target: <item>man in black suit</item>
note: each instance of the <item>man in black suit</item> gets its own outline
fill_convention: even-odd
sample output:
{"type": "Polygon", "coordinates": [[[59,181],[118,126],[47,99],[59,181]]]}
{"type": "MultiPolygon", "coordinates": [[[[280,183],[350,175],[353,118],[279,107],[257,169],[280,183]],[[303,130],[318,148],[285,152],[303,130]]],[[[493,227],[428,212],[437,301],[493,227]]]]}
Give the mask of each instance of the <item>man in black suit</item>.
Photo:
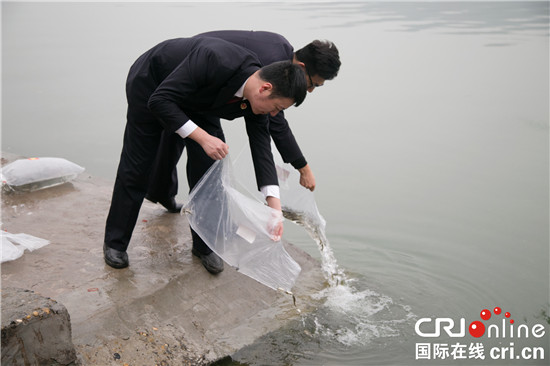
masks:
{"type": "MultiPolygon", "coordinates": [[[[263,67],[255,54],[241,47],[217,38],[201,37],[168,40],[157,45],[139,57],[130,69],[126,86],[128,108],[124,142],[105,231],[104,258],[107,264],[115,268],[125,268],[129,263],[126,251],[144,198],[148,189],[159,147],[174,146],[174,141],[184,140],[188,150],[187,174],[190,187],[194,186],[215,160],[223,159],[228,152],[219,118],[232,119],[244,116],[255,169],[258,188],[264,192],[269,206],[280,211],[280,201],[277,195],[270,193],[277,190],[278,181],[271,153],[267,115],[274,115],[293,105],[299,106],[305,98],[307,87],[305,74],[300,67],[289,62],[279,62],[263,67]],[[243,98],[240,102],[232,103],[234,97],[243,98]]],[[[194,234],[193,254],[197,255],[209,272],[217,273],[223,270],[223,262],[194,234]]],[[[178,211],[172,195],[170,201],[160,201],[167,208],[178,211]]],[[[280,236],[282,232],[282,222],[274,234],[280,236]]]]}
{"type": "MultiPolygon", "coordinates": [[[[301,67],[307,74],[308,92],[313,92],[315,88],[323,85],[326,80],[331,80],[337,76],[341,64],[338,50],[332,42],[316,40],[296,51],[286,38],[276,33],[263,31],[221,30],[198,34],[194,37],[215,37],[238,45],[254,53],[263,65],[268,65],[276,61],[290,60],[301,67]]],[[[160,202],[171,212],[179,212],[181,205],[177,205],[173,198],[177,193],[178,182],[176,166],[185,145],[184,141],[177,141],[175,138],[172,144],[165,144],[159,152],[153,175],[146,198],[153,202],[160,202]]],[[[270,134],[284,162],[289,163],[300,172],[300,184],[313,192],[316,184],[314,175],[301,150],[290,128],[283,111],[274,116],[269,116],[269,128],[270,134]]]]}
{"type": "MultiPolygon", "coordinates": [[[[334,79],[337,75],[341,64],[338,50],[332,42],[328,41],[315,40],[295,52],[292,45],[282,35],[271,32],[263,31],[221,30],[202,33],[197,37],[206,36],[220,38],[248,49],[257,55],[263,65],[268,65],[274,62],[285,60],[290,60],[303,68],[307,75],[308,89],[310,93],[316,88],[324,85],[325,81],[334,79]]],[[[269,127],[271,136],[285,163],[289,163],[300,172],[300,184],[313,191],[315,187],[315,176],[300,149],[285,117],[283,111],[275,116],[269,116],[269,127]]]]}

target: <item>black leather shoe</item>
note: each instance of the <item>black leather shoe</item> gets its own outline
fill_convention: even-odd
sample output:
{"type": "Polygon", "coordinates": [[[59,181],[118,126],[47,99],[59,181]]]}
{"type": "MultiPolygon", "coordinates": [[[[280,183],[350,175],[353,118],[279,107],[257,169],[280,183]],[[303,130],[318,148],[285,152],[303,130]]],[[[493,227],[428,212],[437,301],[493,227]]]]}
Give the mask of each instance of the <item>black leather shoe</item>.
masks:
{"type": "Polygon", "coordinates": [[[213,251],[209,254],[203,254],[193,248],[192,250],[192,254],[198,257],[207,271],[213,274],[217,274],[223,271],[224,267],[223,260],[217,255],[213,251]]]}
{"type": "Polygon", "coordinates": [[[118,269],[128,267],[129,263],[128,256],[125,251],[121,251],[111,248],[104,244],[103,250],[104,252],[104,259],[107,264],[112,267],[118,269]]]}
{"type": "Polygon", "coordinates": [[[148,197],[145,198],[154,203],[158,203],[165,207],[168,212],[173,213],[178,213],[182,210],[183,204],[178,204],[175,199],[175,197],[172,197],[166,201],[158,201],[151,199],[148,197]]]}

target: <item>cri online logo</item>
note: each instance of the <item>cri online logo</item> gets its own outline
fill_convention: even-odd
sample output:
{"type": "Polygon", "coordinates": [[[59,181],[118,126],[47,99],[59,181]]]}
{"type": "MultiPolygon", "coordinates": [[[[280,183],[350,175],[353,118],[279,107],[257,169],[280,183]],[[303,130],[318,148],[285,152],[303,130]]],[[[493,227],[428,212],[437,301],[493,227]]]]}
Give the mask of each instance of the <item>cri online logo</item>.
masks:
{"type": "MultiPolygon", "coordinates": [[[[480,321],[473,321],[469,327],[469,333],[474,337],[478,338],[484,335],[486,329],[484,324],[480,321]]],[[[482,320],[487,321],[492,317],[491,313],[488,309],[481,310],[480,316],[482,320]]],[[[500,307],[495,307],[493,311],[495,315],[499,315],[503,312],[500,307]]],[[[511,314],[509,312],[505,312],[504,315],[506,318],[510,318],[511,314]]],[[[514,325],[514,320],[510,319],[509,323],[514,325]]]]}
{"type": "MultiPolygon", "coordinates": [[[[486,327],[482,321],[477,320],[470,323],[468,330],[472,337],[479,338],[486,334],[490,338],[494,338],[515,337],[519,338],[523,337],[527,338],[530,334],[536,338],[540,338],[544,336],[545,332],[545,327],[541,324],[535,324],[530,328],[525,324],[520,325],[514,329],[514,322],[509,312],[504,312],[500,325],[495,324],[491,324],[486,327]]],[[[418,335],[422,337],[434,338],[441,336],[441,329],[450,337],[465,337],[465,319],[461,317],[458,332],[455,328],[455,323],[453,319],[449,318],[422,318],[417,321],[415,325],[415,330],[418,335]],[[421,329],[422,324],[429,324],[435,322],[432,333],[421,329]]],[[[489,321],[493,316],[490,310],[484,309],[480,312],[480,316],[483,321],[489,321]]],[[[503,313],[501,307],[495,307],[493,311],[495,319],[503,313]]],[[[428,326],[422,327],[427,328],[428,326]]]]}

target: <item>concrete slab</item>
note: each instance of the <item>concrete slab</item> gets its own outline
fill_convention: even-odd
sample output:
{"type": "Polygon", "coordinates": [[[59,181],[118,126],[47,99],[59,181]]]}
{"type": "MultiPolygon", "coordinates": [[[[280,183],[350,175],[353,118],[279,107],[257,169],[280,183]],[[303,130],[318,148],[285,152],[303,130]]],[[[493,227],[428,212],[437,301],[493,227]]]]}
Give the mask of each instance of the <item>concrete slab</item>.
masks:
{"type": "Polygon", "coordinates": [[[8,287],[2,289],[2,348],[1,361],[3,365],[71,365],[77,360],[74,346],[72,342],[70,317],[65,307],[53,300],[36,294],[29,290],[8,287]]]}
{"type": "MultiPolygon", "coordinates": [[[[50,245],[25,254],[17,260],[3,263],[1,267],[2,286],[28,289],[59,302],[66,307],[71,317],[72,335],[80,363],[84,365],[207,364],[231,354],[263,335],[280,327],[316,305],[310,295],[319,291],[325,284],[319,262],[294,246],[285,242],[286,249],[303,268],[294,290],[298,302],[294,307],[292,296],[272,290],[241,274],[227,265],[225,271],[216,276],[209,274],[191,253],[191,237],[185,216],[167,213],[162,207],[145,201],[129,248],[130,268],[116,270],[104,264],[102,248],[105,221],[112,192],[112,182],[90,176],[85,172],[72,182],[46,189],[27,193],[2,193],[2,229],[12,233],[24,233],[50,240],[50,245]]],[[[3,153],[2,165],[14,160],[15,156],[3,153]]]]}

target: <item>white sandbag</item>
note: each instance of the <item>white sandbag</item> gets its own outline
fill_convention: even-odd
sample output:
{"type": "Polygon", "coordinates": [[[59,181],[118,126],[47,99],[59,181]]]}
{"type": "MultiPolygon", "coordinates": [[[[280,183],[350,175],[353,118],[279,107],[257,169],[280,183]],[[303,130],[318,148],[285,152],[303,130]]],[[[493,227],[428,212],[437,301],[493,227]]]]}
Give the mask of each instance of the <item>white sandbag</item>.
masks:
{"type": "Polygon", "coordinates": [[[24,254],[25,249],[32,251],[43,247],[51,243],[50,241],[45,239],[40,238],[24,233],[14,234],[0,230],[0,234],[2,243],[1,262],[14,260],[20,257],[24,254]]]}
{"type": "Polygon", "coordinates": [[[15,234],[4,232],[4,235],[13,243],[21,246],[30,251],[41,248],[49,244],[51,241],[44,239],[40,238],[27,234],[23,233],[15,234]]]}
{"type": "Polygon", "coordinates": [[[22,191],[33,191],[50,187],[65,183],[74,179],[86,169],[74,163],[62,158],[48,157],[36,158],[20,159],[8,164],[2,168],[2,180],[11,189],[22,191]]]}
{"type": "Polygon", "coordinates": [[[0,254],[1,263],[17,259],[23,255],[25,249],[20,246],[17,246],[10,242],[6,236],[0,233],[1,239],[1,256],[0,254]]]}
{"type": "Polygon", "coordinates": [[[285,250],[281,241],[274,241],[271,234],[271,228],[282,219],[279,212],[243,194],[236,189],[238,185],[233,175],[231,160],[227,157],[220,161],[216,161],[190,194],[189,201],[181,213],[188,213],[188,220],[191,226],[210,248],[228,264],[235,267],[242,273],[275,290],[281,289],[285,291],[290,291],[302,269],[285,250]]]}

